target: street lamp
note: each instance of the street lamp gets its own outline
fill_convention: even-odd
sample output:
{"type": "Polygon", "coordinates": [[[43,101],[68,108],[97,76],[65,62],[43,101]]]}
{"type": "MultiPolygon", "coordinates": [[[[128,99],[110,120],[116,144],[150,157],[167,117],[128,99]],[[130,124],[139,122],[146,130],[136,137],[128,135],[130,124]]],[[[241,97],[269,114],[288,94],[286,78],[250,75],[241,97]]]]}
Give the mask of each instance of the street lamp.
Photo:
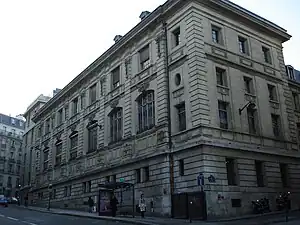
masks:
{"type": "Polygon", "coordinates": [[[52,185],[51,182],[48,186],[48,196],[49,194],[48,199],[48,208],[46,209],[50,210],[50,205],[51,195],[52,191],[51,193],[52,189],[52,185]]]}

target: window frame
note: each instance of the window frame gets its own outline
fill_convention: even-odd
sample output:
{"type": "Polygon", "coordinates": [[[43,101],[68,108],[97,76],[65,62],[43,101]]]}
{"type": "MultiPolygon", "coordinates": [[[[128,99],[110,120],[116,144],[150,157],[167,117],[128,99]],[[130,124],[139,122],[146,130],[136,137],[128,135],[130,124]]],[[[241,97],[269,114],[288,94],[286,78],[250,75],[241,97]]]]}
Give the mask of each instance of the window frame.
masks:
{"type": "Polygon", "coordinates": [[[138,133],[142,133],[143,132],[151,129],[156,126],[155,125],[156,123],[155,118],[156,120],[155,113],[155,92],[151,90],[143,92],[136,100],[137,101],[138,127],[138,133]]]}

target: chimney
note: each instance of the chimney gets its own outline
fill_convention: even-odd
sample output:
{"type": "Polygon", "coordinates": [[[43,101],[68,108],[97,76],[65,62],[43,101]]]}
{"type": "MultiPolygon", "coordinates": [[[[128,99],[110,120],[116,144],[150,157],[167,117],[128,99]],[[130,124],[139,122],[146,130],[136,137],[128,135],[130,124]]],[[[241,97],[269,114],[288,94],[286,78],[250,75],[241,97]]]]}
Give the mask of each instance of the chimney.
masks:
{"type": "Polygon", "coordinates": [[[53,97],[60,91],[62,90],[57,88],[54,90],[53,91],[53,97]]]}
{"type": "Polygon", "coordinates": [[[119,41],[123,36],[121,35],[116,35],[113,40],[115,41],[115,43],[119,41]]]}
{"type": "Polygon", "coordinates": [[[146,18],[150,13],[149,11],[144,11],[140,14],[139,18],[142,20],[146,18]]]}

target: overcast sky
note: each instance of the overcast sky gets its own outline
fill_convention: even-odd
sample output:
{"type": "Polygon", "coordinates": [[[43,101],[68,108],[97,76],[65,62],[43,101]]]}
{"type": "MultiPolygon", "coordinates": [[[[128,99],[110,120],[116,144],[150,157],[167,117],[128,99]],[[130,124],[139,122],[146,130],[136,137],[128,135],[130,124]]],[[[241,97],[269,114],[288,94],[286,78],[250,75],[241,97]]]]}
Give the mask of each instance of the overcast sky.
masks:
{"type": "MultiPolygon", "coordinates": [[[[139,22],[139,16],[142,10],[152,11],[159,5],[165,2],[165,0],[112,0],[106,1],[92,0],[0,0],[0,113],[15,115],[23,113],[31,102],[40,94],[51,95],[54,88],[62,88],[113,44],[113,37],[118,34],[123,35],[139,22]]],[[[298,28],[300,23],[299,6],[298,0],[234,0],[234,2],[274,22],[288,30],[293,37],[284,47],[285,58],[286,64],[291,64],[300,69],[299,55],[300,51],[300,32],[298,28]]]]}

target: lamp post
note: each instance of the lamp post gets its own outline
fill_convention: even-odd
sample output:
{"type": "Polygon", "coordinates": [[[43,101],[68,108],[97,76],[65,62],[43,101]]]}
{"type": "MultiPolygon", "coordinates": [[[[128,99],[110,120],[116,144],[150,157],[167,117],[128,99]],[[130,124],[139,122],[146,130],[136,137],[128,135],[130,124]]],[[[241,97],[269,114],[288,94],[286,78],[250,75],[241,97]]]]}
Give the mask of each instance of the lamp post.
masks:
{"type": "Polygon", "coordinates": [[[50,205],[52,190],[52,186],[51,182],[48,186],[48,205],[47,209],[50,210],[50,205]]]}

